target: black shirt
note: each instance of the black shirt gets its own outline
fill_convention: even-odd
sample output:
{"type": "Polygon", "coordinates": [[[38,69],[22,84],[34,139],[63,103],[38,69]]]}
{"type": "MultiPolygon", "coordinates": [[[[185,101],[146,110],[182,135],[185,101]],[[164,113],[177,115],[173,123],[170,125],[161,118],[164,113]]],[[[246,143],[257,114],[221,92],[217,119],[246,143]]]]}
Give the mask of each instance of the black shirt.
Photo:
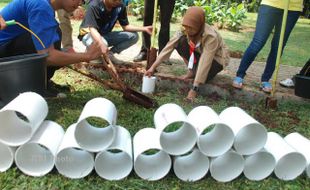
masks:
{"type": "Polygon", "coordinates": [[[119,22],[121,26],[125,26],[129,24],[127,13],[126,6],[123,4],[118,7],[112,8],[111,12],[107,10],[105,5],[102,0],[94,0],[92,1],[91,1],[86,11],[86,14],[80,26],[79,40],[80,38],[81,40],[83,36],[89,32],[88,27],[92,27],[97,29],[100,34],[103,35],[109,32],[111,32],[117,20],[119,22]]]}

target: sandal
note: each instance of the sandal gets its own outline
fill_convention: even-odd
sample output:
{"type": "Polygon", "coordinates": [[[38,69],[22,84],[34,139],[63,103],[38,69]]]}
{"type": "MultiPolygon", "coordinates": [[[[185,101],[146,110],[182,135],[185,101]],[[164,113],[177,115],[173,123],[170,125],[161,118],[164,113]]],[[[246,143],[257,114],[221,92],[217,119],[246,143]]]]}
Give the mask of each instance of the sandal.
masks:
{"type": "Polygon", "coordinates": [[[243,79],[240,77],[235,77],[233,81],[232,86],[238,89],[242,89],[243,85],[243,79]]]}
{"type": "Polygon", "coordinates": [[[272,89],[272,86],[270,82],[262,82],[261,85],[261,90],[266,93],[271,93],[272,89]]]}

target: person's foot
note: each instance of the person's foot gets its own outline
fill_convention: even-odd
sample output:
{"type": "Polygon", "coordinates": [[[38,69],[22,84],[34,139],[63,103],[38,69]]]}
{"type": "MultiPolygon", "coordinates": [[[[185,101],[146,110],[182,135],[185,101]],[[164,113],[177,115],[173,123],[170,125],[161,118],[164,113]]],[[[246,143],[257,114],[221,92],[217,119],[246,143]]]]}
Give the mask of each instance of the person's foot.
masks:
{"type": "Polygon", "coordinates": [[[44,89],[42,96],[45,98],[65,98],[68,96],[64,93],[56,91],[58,90],[52,89],[46,89],[45,91],[44,89]]]}
{"type": "Polygon", "coordinates": [[[243,79],[240,77],[235,77],[232,84],[233,87],[238,89],[242,89],[243,85],[243,79]]]}
{"type": "Polygon", "coordinates": [[[67,85],[62,85],[55,83],[51,80],[49,82],[48,80],[47,88],[48,90],[57,91],[61,91],[70,92],[70,87],[67,85]]]}
{"type": "Polygon", "coordinates": [[[121,60],[119,60],[119,59],[115,57],[113,52],[109,51],[108,54],[109,59],[110,59],[113,64],[124,64],[125,62],[121,60]]]}
{"type": "Polygon", "coordinates": [[[136,62],[140,62],[146,60],[147,60],[147,53],[145,51],[141,51],[141,53],[140,51],[138,55],[134,57],[133,61],[136,62]]]}
{"type": "Polygon", "coordinates": [[[287,78],[287,79],[280,81],[280,85],[284,87],[291,88],[295,87],[294,86],[294,82],[291,78],[287,78]]]}
{"type": "Polygon", "coordinates": [[[0,101],[0,109],[1,109],[5,106],[4,102],[1,101],[1,98],[0,101]]]}
{"type": "Polygon", "coordinates": [[[261,90],[266,93],[269,94],[270,94],[272,90],[272,86],[270,82],[262,82],[261,85],[261,90]]]}
{"type": "Polygon", "coordinates": [[[185,80],[189,79],[193,79],[194,77],[194,72],[190,70],[188,70],[186,74],[182,76],[181,75],[181,79],[185,80]]]}

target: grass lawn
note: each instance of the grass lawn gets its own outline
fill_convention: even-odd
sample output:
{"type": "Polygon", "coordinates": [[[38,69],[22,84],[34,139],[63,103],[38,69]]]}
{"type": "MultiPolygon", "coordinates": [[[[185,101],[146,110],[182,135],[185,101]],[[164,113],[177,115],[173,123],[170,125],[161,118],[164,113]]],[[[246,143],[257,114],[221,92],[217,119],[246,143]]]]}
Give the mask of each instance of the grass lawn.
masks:
{"type": "MultiPolygon", "coordinates": [[[[300,18],[297,23],[288,41],[283,54],[282,63],[286,65],[297,66],[302,67],[310,57],[309,51],[310,43],[310,20],[306,19],[300,18]]],[[[235,32],[229,31],[225,29],[219,31],[231,51],[235,51],[244,52],[250,43],[253,37],[254,33],[257,14],[255,13],[247,13],[247,19],[245,19],[240,32],[235,32]]],[[[272,36],[271,34],[264,47],[260,52],[256,58],[256,61],[260,61],[262,62],[266,61],[270,50],[272,36]]],[[[171,23],[171,36],[180,29],[180,20],[175,23],[171,23]]],[[[142,25],[142,21],[137,19],[137,17],[131,16],[129,18],[131,24],[139,26],[142,25]]],[[[80,22],[73,22],[74,31],[77,33],[80,22]]],[[[139,40],[140,45],[143,40],[139,40]]]]}
{"type": "MultiPolygon", "coordinates": [[[[306,19],[300,18],[293,31],[289,39],[286,47],[284,51],[282,62],[287,65],[296,66],[302,67],[310,57],[309,53],[310,41],[310,20],[306,19]]],[[[239,33],[233,32],[226,30],[219,30],[225,41],[231,51],[239,51],[244,52],[248,46],[251,41],[254,34],[257,14],[255,13],[247,13],[247,19],[245,19],[243,24],[242,29],[239,33]]],[[[260,52],[256,58],[257,61],[261,61],[263,62],[267,60],[267,57],[270,50],[271,39],[272,35],[271,35],[264,48],[260,52]]],[[[179,30],[180,26],[179,22],[175,23],[171,23],[171,35],[175,34],[175,31],[179,30]]],[[[142,25],[142,21],[137,19],[137,17],[130,17],[130,23],[136,25],[142,25]]],[[[1,0],[0,5],[0,9],[7,4],[10,0],[1,0]]],[[[73,22],[73,26],[76,32],[81,22],[73,22]]],[[[138,43],[142,43],[140,39],[138,43]]]]}
{"type": "MultiPolygon", "coordinates": [[[[119,181],[109,181],[102,179],[94,172],[83,179],[77,180],[71,180],[64,177],[57,173],[55,169],[47,175],[43,177],[37,178],[26,176],[14,166],[6,172],[0,174],[0,189],[101,189],[177,189],[271,189],[310,189],[310,180],[303,175],[292,181],[282,181],[278,179],[273,175],[264,180],[257,182],[247,180],[243,175],[229,183],[222,183],[216,182],[209,174],[204,178],[197,182],[184,182],[180,180],[174,175],[172,170],[164,179],[154,182],[149,182],[141,179],[133,172],[126,179],[119,181]]],[[[64,79],[74,87],[76,91],[71,93],[67,99],[48,100],[49,112],[47,119],[55,121],[66,128],[71,124],[77,121],[84,104],[91,99],[95,97],[104,97],[112,101],[116,106],[118,113],[117,124],[127,128],[133,136],[139,130],[146,127],[153,127],[153,116],[156,109],[145,109],[122,99],[122,94],[116,91],[103,89],[98,84],[72,72],[59,72],[55,79],[60,81],[64,79]]],[[[310,119],[309,114],[310,108],[310,104],[302,104],[294,102],[279,102],[279,109],[275,111],[265,109],[262,101],[253,102],[237,101],[228,97],[217,98],[207,97],[199,97],[197,103],[193,104],[187,104],[183,102],[184,93],[181,89],[159,89],[153,97],[158,101],[159,105],[172,102],[182,106],[187,113],[193,108],[199,105],[207,105],[211,107],[218,113],[230,106],[238,106],[245,110],[265,126],[268,130],[277,132],[283,136],[292,132],[299,132],[310,139],[310,119]]],[[[139,87],[132,85],[136,88],[140,88],[139,87]]]]}
{"type": "MultiPolygon", "coordinates": [[[[297,189],[310,189],[310,180],[303,175],[292,181],[282,181],[278,179],[273,175],[264,180],[258,182],[247,180],[243,175],[231,182],[225,183],[216,182],[209,174],[201,180],[197,182],[184,182],[180,180],[174,175],[172,170],[165,178],[158,181],[152,182],[140,179],[133,171],[126,179],[119,181],[108,181],[101,178],[94,172],[82,179],[76,180],[72,180],[64,177],[58,173],[55,169],[46,176],[37,178],[25,175],[14,165],[11,169],[0,174],[0,189],[108,189],[151,189],[168,189],[166,190],[195,189],[223,189],[227,190],[240,189],[297,189]]],[[[156,109],[146,109],[131,103],[123,99],[121,93],[117,91],[104,89],[98,84],[86,78],[71,71],[63,70],[62,72],[58,72],[54,78],[58,83],[67,83],[74,87],[74,91],[70,93],[66,99],[58,99],[48,100],[49,112],[47,119],[54,121],[66,128],[71,124],[77,121],[86,102],[95,97],[103,97],[112,101],[116,106],[118,113],[117,124],[122,126],[128,129],[132,136],[141,129],[147,127],[154,127],[153,116],[156,109]]],[[[157,89],[157,91],[152,97],[156,99],[159,105],[172,102],[182,106],[187,113],[197,105],[208,105],[218,113],[230,106],[239,106],[264,125],[268,131],[274,131],[284,136],[292,132],[298,132],[310,139],[310,103],[288,102],[279,101],[278,110],[274,111],[265,109],[263,100],[259,100],[254,102],[250,102],[232,99],[231,97],[203,97],[199,96],[195,104],[188,104],[183,101],[186,91],[181,89],[177,89],[172,86],[171,89],[157,89]]],[[[296,44],[290,49],[288,45],[287,51],[296,50],[292,55],[298,53],[299,62],[295,64],[301,67],[308,58],[306,54],[306,50],[309,45],[309,35],[310,29],[309,20],[300,20],[293,33],[300,32],[296,37],[292,36],[288,44],[296,44]],[[294,38],[298,38],[297,42],[293,43],[294,38]],[[303,35],[302,39],[299,35],[303,35]]],[[[230,48],[234,50],[244,50],[252,37],[252,32],[248,32],[234,33],[223,30],[221,32],[230,48]]],[[[254,27],[255,14],[250,14],[245,24],[246,28],[254,27]]],[[[294,65],[292,62],[296,63],[297,58],[289,56],[283,60],[287,60],[283,63],[294,65]]],[[[179,28],[178,24],[172,23],[172,34],[179,28]]],[[[75,35],[79,25],[77,21],[73,21],[75,35]]],[[[131,16],[132,23],[141,25],[142,21],[137,21],[131,16]]],[[[136,84],[131,84],[131,86],[137,89],[141,87],[136,84]]],[[[258,59],[265,59],[263,52],[258,59]]],[[[4,5],[1,0],[0,7],[4,5]]]]}
{"type": "MultiPolygon", "coordinates": [[[[283,58],[282,60],[283,64],[294,66],[298,66],[302,67],[310,57],[309,51],[310,43],[310,20],[306,19],[300,18],[297,23],[291,34],[284,51],[283,58]]],[[[242,25],[242,29],[239,33],[222,30],[220,32],[225,40],[227,44],[232,51],[239,51],[244,52],[250,43],[252,39],[254,34],[257,15],[256,13],[248,13],[247,18],[242,25]]],[[[264,47],[260,52],[256,58],[257,61],[266,61],[270,50],[272,35],[271,35],[268,40],[264,47]]]]}

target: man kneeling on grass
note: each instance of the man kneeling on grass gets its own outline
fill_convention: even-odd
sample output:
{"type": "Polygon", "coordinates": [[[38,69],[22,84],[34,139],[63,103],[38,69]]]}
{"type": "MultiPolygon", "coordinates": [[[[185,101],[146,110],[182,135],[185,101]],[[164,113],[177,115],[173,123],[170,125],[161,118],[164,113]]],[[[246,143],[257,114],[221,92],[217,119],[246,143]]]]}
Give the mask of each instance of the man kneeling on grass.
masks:
{"type": "Polygon", "coordinates": [[[205,23],[205,14],[203,9],[199,7],[190,7],[185,13],[182,24],[183,30],[177,33],[175,37],[172,38],[161,52],[150,69],[145,72],[145,75],[151,76],[160,63],[168,59],[175,48],[188,67],[188,73],[182,78],[187,79],[194,79],[193,85],[187,95],[187,100],[193,101],[196,97],[199,90],[199,86],[210,80],[228,64],[229,60],[229,52],[220,35],[214,28],[205,23]]]}
{"type": "Polygon", "coordinates": [[[78,37],[83,43],[87,47],[91,45],[93,41],[99,43],[101,48],[102,54],[108,53],[109,57],[113,63],[119,64],[123,61],[118,60],[114,57],[114,53],[119,53],[128,48],[134,44],[138,41],[138,31],[145,32],[151,35],[152,31],[152,26],[146,26],[142,27],[134,26],[130,25],[128,20],[126,7],[122,0],[92,0],[88,6],[85,17],[81,24],[80,28],[80,32],[78,37]],[[117,21],[118,21],[124,31],[112,31],[117,21]],[[111,47],[110,50],[107,48],[111,47]]]}
{"type": "Polygon", "coordinates": [[[18,55],[37,53],[41,54],[48,53],[47,60],[47,78],[48,82],[46,96],[57,96],[57,90],[53,88],[56,85],[50,80],[53,76],[56,70],[62,66],[86,61],[87,62],[97,58],[101,56],[101,53],[99,45],[94,43],[85,53],[69,53],[60,51],[61,43],[61,32],[59,28],[59,25],[55,18],[55,10],[63,9],[68,12],[74,11],[78,6],[82,4],[83,0],[14,0],[9,3],[0,11],[0,15],[3,17],[0,21],[0,58],[18,55]],[[5,22],[10,20],[15,20],[33,31],[38,37],[38,39],[27,31],[16,25],[10,26],[6,26],[5,22]],[[39,38],[42,42],[42,45],[39,40],[39,38]]]}

